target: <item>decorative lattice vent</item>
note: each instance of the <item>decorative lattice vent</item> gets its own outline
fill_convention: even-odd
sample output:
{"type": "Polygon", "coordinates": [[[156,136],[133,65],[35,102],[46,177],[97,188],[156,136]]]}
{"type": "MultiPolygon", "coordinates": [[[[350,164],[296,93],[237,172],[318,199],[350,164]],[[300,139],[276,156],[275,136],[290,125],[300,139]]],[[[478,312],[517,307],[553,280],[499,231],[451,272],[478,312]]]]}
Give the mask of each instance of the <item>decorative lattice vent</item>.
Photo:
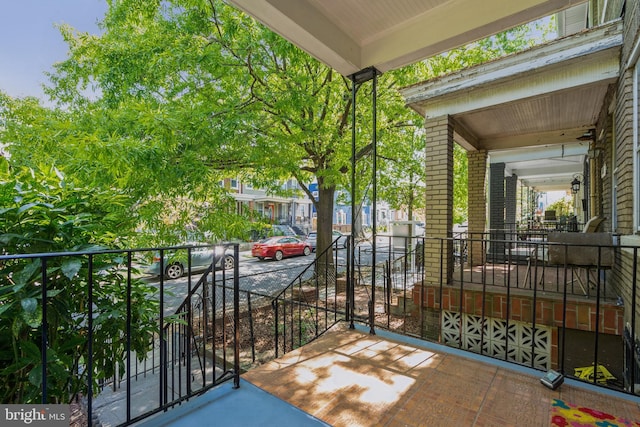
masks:
{"type": "Polygon", "coordinates": [[[442,321],[442,337],[445,344],[466,350],[544,370],[551,369],[551,353],[552,327],[536,325],[535,331],[530,323],[511,320],[508,326],[506,320],[485,317],[484,322],[481,316],[443,310],[442,321]]]}

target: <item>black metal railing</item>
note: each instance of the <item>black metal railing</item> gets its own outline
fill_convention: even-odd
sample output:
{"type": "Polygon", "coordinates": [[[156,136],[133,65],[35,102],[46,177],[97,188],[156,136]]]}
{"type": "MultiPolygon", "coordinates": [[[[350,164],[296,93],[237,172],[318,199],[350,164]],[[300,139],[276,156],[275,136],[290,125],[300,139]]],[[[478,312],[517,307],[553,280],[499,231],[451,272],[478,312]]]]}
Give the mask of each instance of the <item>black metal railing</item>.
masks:
{"type": "Polygon", "coordinates": [[[193,275],[198,247],[56,253],[0,257],[0,315],[14,310],[29,327],[20,330],[25,362],[18,375],[11,377],[4,370],[5,384],[24,388],[20,402],[52,402],[79,396],[85,403],[88,418],[111,411],[106,393],[121,393],[124,408],[114,424],[127,425],[171,407],[231,378],[237,387],[240,372],[305,345],[343,320],[362,322],[374,329],[382,328],[545,371],[551,369],[593,384],[633,393],[640,392],[635,384],[640,376],[640,348],[636,331],[638,247],[619,244],[614,236],[611,244],[563,243],[548,233],[539,238],[491,239],[492,235],[467,233],[444,239],[379,237],[374,251],[371,242],[360,242],[354,250],[353,288],[348,290],[347,251],[335,245],[308,264],[240,275],[238,246],[233,246],[234,270],[222,270],[215,255],[200,277],[193,275]],[[153,280],[142,280],[138,263],[156,253],[160,272],[179,261],[187,274],[181,279],[168,281],[164,274],[153,280]],[[61,317],[65,309],[70,323],[67,348],[60,344],[61,317]],[[69,365],[68,378],[61,380],[60,367],[68,354],[79,354],[69,365]]]}
{"type": "Polygon", "coordinates": [[[557,242],[557,235],[547,233],[542,240],[501,240],[465,238],[421,239],[410,238],[405,245],[389,244],[391,257],[373,271],[381,277],[357,282],[355,320],[396,332],[437,342],[541,370],[556,369],[569,376],[601,386],[633,393],[640,392],[635,385],[639,374],[640,353],[635,326],[637,305],[637,246],[619,245],[616,236],[595,233],[608,238],[609,244],[590,243],[588,233],[568,233],[585,240],[578,243],[557,242]],[[491,246],[503,248],[502,254],[490,250],[491,246]],[[375,317],[364,316],[373,310],[375,317]],[[474,248],[481,256],[474,256],[474,248]]]}
{"type": "Polygon", "coordinates": [[[274,341],[275,357],[305,345],[314,340],[340,321],[345,320],[346,306],[346,261],[339,257],[340,250],[337,238],[331,246],[324,251],[316,255],[316,259],[310,264],[287,286],[274,296],[271,302],[275,326],[274,331],[274,341]]]}
{"type": "MultiPolygon", "coordinates": [[[[99,421],[98,401],[107,391],[121,393],[117,399],[125,404],[110,424],[127,425],[169,408],[229,379],[239,386],[239,350],[236,332],[239,316],[237,281],[231,292],[217,295],[214,274],[215,254],[201,279],[192,287],[192,251],[208,247],[181,246],[161,249],[109,250],[0,256],[0,309],[4,315],[14,310],[18,319],[31,317],[29,324],[14,326],[18,332],[11,343],[4,339],[3,344],[17,349],[14,359],[10,361],[5,347],[2,353],[4,360],[22,368],[16,373],[3,369],[3,382],[21,392],[3,396],[4,403],[62,403],[76,400],[82,402],[89,424],[99,421]],[[160,271],[164,271],[165,256],[185,251],[186,283],[169,285],[162,274],[154,282],[144,281],[138,262],[159,253],[160,271]],[[222,309],[216,308],[216,298],[223,298],[222,309]]],[[[234,277],[238,277],[238,246],[234,245],[234,277]]]]}

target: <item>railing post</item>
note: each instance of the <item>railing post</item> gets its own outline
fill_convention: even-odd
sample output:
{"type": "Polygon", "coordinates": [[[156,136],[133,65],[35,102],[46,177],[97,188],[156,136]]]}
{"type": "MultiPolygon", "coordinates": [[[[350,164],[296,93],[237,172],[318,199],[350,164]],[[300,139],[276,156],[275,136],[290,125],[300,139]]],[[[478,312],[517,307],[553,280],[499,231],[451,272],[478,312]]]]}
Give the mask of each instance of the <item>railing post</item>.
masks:
{"type": "Polygon", "coordinates": [[[239,322],[240,318],[239,291],[239,245],[235,243],[234,248],[234,325],[234,383],[233,388],[236,389],[240,387],[240,333],[239,322]]]}
{"type": "Polygon", "coordinates": [[[127,251],[127,278],[126,301],[126,310],[127,314],[126,327],[126,382],[127,386],[126,395],[126,419],[128,423],[131,419],[131,323],[132,319],[131,306],[132,276],[131,272],[132,264],[132,255],[131,251],[127,251]]]}
{"type": "Polygon", "coordinates": [[[45,257],[41,257],[42,299],[42,310],[41,333],[41,351],[42,373],[42,403],[47,404],[47,349],[48,345],[47,330],[48,329],[47,316],[47,261],[45,257]]]}
{"type": "Polygon", "coordinates": [[[93,389],[92,385],[93,381],[93,369],[94,371],[93,362],[93,255],[89,253],[88,260],[88,313],[87,326],[88,324],[87,343],[87,373],[88,390],[87,409],[87,418],[90,423],[92,420],[93,412],[92,407],[93,393],[93,389]]]}
{"type": "Polygon", "coordinates": [[[279,357],[278,345],[279,335],[279,323],[278,302],[278,298],[280,297],[276,297],[272,302],[272,307],[274,311],[274,348],[275,358],[279,357]]]}
{"type": "Polygon", "coordinates": [[[638,266],[637,261],[638,253],[638,249],[636,246],[633,250],[632,290],[631,301],[631,331],[629,331],[630,335],[631,355],[630,359],[631,359],[630,375],[631,393],[635,395],[635,384],[636,380],[635,375],[637,366],[636,363],[636,347],[635,343],[636,315],[637,280],[637,270],[638,266]]]}

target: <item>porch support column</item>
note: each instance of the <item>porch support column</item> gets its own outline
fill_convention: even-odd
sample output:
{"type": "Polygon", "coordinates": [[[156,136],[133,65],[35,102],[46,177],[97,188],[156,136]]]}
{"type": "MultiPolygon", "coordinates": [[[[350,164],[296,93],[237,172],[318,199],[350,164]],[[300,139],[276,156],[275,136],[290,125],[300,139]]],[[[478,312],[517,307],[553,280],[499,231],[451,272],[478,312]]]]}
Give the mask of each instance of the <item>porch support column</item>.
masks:
{"type": "Polygon", "coordinates": [[[471,266],[483,265],[485,261],[485,252],[482,240],[484,236],[486,226],[487,216],[486,178],[487,174],[487,154],[486,150],[481,150],[477,151],[467,151],[468,167],[468,237],[470,241],[467,247],[468,256],[467,258],[471,266]]]}
{"type": "Polygon", "coordinates": [[[446,240],[450,235],[453,225],[453,124],[448,115],[425,120],[426,138],[426,209],[425,234],[427,238],[425,242],[425,283],[432,284],[449,283],[453,272],[453,246],[451,240],[446,240]]]}
{"type": "MultiPolygon", "coordinates": [[[[489,239],[501,241],[505,239],[505,188],[504,184],[505,172],[505,163],[491,163],[490,168],[489,208],[489,226],[490,230],[489,239]]],[[[503,259],[505,251],[505,243],[490,242],[489,249],[490,253],[494,259],[503,259]]]]}
{"type": "Polygon", "coordinates": [[[516,221],[517,199],[517,186],[518,178],[515,174],[505,178],[505,218],[506,226],[505,228],[512,232],[516,232],[516,221]]]}

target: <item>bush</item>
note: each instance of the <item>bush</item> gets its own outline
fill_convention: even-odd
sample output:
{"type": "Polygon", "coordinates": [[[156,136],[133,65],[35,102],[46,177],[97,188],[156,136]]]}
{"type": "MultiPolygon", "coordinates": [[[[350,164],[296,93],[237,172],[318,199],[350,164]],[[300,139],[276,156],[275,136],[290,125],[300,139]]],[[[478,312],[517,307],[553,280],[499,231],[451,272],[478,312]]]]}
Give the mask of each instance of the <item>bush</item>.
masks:
{"type": "MultiPolygon", "coordinates": [[[[13,173],[6,159],[0,157],[0,240],[1,255],[97,250],[107,247],[114,248],[127,241],[110,230],[128,230],[125,197],[117,192],[73,187],[57,169],[39,170],[24,169],[13,173]]],[[[4,403],[37,403],[41,401],[42,372],[41,357],[43,312],[42,303],[43,266],[40,258],[0,261],[0,400],[4,403]]],[[[87,394],[88,311],[89,301],[88,282],[89,272],[88,255],[48,258],[44,274],[47,282],[47,395],[50,402],[69,402],[78,394],[87,394]]],[[[126,277],[123,273],[124,256],[118,254],[103,254],[93,256],[93,362],[93,386],[96,391],[99,381],[113,376],[115,365],[123,366],[125,358],[126,304],[126,277]]],[[[144,355],[151,342],[154,325],[153,313],[157,313],[157,305],[149,295],[154,290],[139,281],[134,281],[131,288],[133,328],[131,339],[133,349],[140,355],[144,355]]]]}

